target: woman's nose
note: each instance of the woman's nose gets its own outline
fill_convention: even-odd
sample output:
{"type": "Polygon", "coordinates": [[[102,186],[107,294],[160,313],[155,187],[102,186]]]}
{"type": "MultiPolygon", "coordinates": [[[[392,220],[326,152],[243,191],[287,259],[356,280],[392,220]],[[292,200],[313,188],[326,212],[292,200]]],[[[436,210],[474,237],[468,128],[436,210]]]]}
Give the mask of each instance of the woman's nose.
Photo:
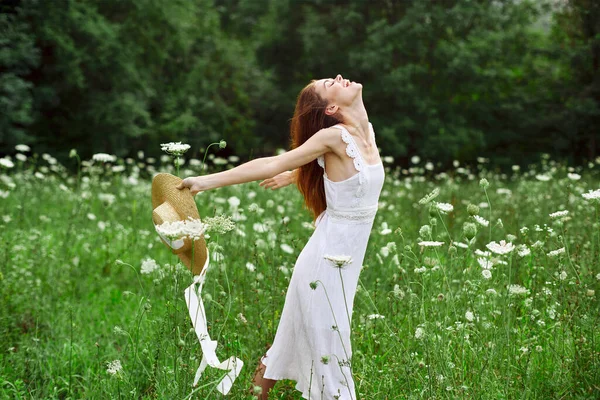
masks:
{"type": "Polygon", "coordinates": [[[340,81],[344,78],[340,75],[342,74],[338,74],[336,77],[336,80],[340,80],[340,81]]]}

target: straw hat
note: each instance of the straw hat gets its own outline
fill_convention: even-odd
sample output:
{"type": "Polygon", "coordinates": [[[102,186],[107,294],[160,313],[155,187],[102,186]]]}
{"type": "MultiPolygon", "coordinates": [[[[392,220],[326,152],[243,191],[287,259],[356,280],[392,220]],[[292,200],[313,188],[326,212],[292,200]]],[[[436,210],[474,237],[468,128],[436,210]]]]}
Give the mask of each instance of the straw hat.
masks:
{"type": "MultiPolygon", "coordinates": [[[[175,188],[182,182],[182,179],[167,173],[159,173],[152,179],[152,219],[155,225],[159,225],[165,222],[170,222],[186,220],[190,217],[196,219],[200,219],[196,204],[194,199],[188,188],[179,189],[175,188]]],[[[192,240],[187,238],[171,241],[159,234],[162,240],[180,259],[185,266],[192,271],[193,275],[197,275],[201,273],[207,259],[207,254],[206,241],[202,235],[199,240],[194,240],[194,258],[192,266],[192,240]]]]}

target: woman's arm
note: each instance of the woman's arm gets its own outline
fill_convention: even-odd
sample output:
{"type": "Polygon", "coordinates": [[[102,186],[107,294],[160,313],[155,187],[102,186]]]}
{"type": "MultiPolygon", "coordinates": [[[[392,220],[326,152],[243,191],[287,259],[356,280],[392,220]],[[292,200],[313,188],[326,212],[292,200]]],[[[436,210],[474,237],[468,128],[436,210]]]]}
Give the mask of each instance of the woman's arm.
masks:
{"type": "Polygon", "coordinates": [[[228,170],[200,177],[203,178],[203,185],[206,190],[254,181],[266,179],[288,170],[293,170],[314,160],[319,156],[331,150],[339,140],[339,131],[334,128],[327,128],[319,131],[312,136],[302,145],[290,151],[271,157],[266,157],[255,159],[228,170]]]}
{"type": "Polygon", "coordinates": [[[293,170],[314,160],[319,156],[330,151],[339,141],[339,130],[332,128],[326,128],[318,131],[300,146],[290,151],[271,157],[264,157],[252,160],[229,170],[202,176],[185,178],[177,187],[178,189],[189,188],[192,195],[202,191],[269,178],[277,175],[285,171],[293,170]]]}

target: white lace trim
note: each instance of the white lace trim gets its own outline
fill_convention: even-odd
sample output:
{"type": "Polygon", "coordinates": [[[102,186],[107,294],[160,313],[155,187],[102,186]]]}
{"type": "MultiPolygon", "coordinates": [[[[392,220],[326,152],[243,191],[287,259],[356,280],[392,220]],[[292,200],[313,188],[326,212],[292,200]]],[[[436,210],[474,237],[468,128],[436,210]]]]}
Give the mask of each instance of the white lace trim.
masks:
{"type": "Polygon", "coordinates": [[[335,210],[328,207],[325,211],[331,218],[344,220],[349,221],[364,222],[368,222],[372,221],[376,214],[378,209],[377,205],[361,208],[357,208],[349,210],[335,210]]]}

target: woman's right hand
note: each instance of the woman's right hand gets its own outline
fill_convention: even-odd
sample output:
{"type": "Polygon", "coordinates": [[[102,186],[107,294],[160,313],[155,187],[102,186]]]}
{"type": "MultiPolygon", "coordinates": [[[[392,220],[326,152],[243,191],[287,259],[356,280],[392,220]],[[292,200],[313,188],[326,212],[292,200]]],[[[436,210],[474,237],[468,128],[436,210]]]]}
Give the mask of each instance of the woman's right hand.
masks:
{"type": "Polygon", "coordinates": [[[294,183],[294,171],[285,171],[271,178],[268,178],[262,181],[259,185],[264,187],[266,189],[271,188],[272,190],[281,188],[289,185],[294,183]]]}
{"type": "Polygon", "coordinates": [[[190,189],[190,193],[194,196],[199,192],[204,191],[208,189],[207,185],[205,181],[205,176],[198,176],[194,177],[188,177],[182,180],[182,182],[175,188],[179,189],[188,188],[190,189]]]}

